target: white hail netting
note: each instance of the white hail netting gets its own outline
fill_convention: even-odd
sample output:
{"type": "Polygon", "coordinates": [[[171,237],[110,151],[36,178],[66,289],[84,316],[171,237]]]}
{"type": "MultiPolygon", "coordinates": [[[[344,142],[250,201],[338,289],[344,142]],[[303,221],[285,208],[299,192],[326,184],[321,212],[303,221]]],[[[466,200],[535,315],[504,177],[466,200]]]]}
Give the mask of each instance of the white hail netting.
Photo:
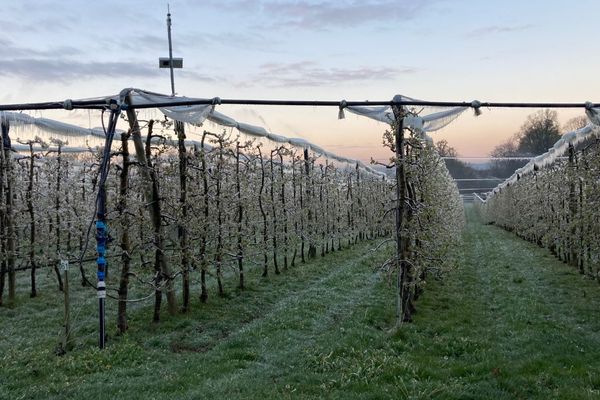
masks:
{"type": "Polygon", "coordinates": [[[326,158],[343,163],[354,165],[358,165],[365,170],[373,174],[381,176],[386,176],[360,161],[348,158],[332,153],[313,143],[301,138],[292,138],[268,132],[265,128],[237,121],[215,110],[215,106],[220,103],[220,99],[198,99],[183,97],[174,97],[161,94],[144,91],[137,89],[125,89],[119,98],[123,99],[128,93],[131,97],[131,102],[133,106],[139,105],[194,100],[210,100],[213,104],[186,106],[172,106],[159,108],[161,112],[170,118],[197,126],[200,126],[207,120],[221,126],[235,128],[240,132],[250,136],[263,138],[277,143],[288,144],[297,147],[309,150],[326,158]]]}
{"type": "MultiPolygon", "coordinates": [[[[439,130],[451,123],[453,121],[469,107],[445,107],[423,106],[406,107],[409,114],[404,118],[404,126],[412,128],[425,134],[439,130]]],[[[344,109],[352,113],[370,118],[388,124],[395,120],[394,114],[391,106],[346,106],[342,105],[340,108],[339,118],[344,118],[344,109]]],[[[415,99],[397,94],[392,100],[396,102],[403,101],[416,101],[415,99]]],[[[479,102],[474,101],[471,106],[477,110],[479,107],[479,102]]]]}
{"type": "Polygon", "coordinates": [[[65,123],[47,118],[38,117],[34,117],[27,114],[12,112],[1,112],[1,116],[10,123],[10,132],[13,139],[12,148],[17,151],[21,151],[30,150],[28,145],[19,143],[19,141],[26,142],[37,138],[51,146],[42,148],[38,143],[34,147],[34,151],[49,151],[56,150],[56,146],[51,144],[55,139],[60,138],[63,142],[67,142],[70,144],[63,147],[64,151],[73,153],[89,151],[90,147],[103,146],[105,134],[103,128],[94,128],[88,129],[76,125],[65,123]]]}
{"type": "MultiPolygon", "coordinates": [[[[38,138],[48,146],[43,146],[38,143],[33,144],[33,151],[38,152],[57,152],[58,148],[54,140],[59,139],[64,143],[60,150],[65,153],[74,153],[93,152],[97,150],[105,144],[105,133],[103,128],[84,128],[79,126],[58,121],[47,118],[35,117],[22,113],[6,112],[2,112],[2,117],[9,121],[11,129],[11,136],[16,139],[12,141],[11,148],[18,152],[29,151],[29,145],[25,142],[32,141],[38,138]],[[74,141],[78,145],[72,145],[74,141]]],[[[185,144],[191,146],[195,145],[199,146],[201,142],[192,140],[186,140],[185,144]]],[[[122,130],[117,130],[114,137],[117,142],[121,137],[122,130]]],[[[159,138],[153,138],[153,143],[159,141],[159,138]]]]}
{"type": "Polygon", "coordinates": [[[487,199],[491,197],[502,189],[515,183],[522,177],[531,173],[554,164],[558,158],[563,156],[568,149],[570,144],[576,146],[588,140],[595,138],[600,138],[600,108],[595,107],[590,103],[586,103],[586,115],[591,123],[580,129],[566,133],[545,153],[532,159],[523,167],[516,170],[513,175],[500,184],[487,194],[487,199]]]}
{"type": "MultiPolygon", "coordinates": [[[[360,161],[334,154],[317,145],[300,138],[292,138],[268,132],[262,127],[239,122],[215,110],[220,101],[216,98],[210,101],[213,104],[184,106],[171,106],[158,108],[164,115],[172,119],[200,127],[207,120],[221,126],[236,128],[239,132],[255,137],[260,137],[278,143],[287,144],[300,148],[309,150],[328,159],[351,165],[358,165],[367,172],[380,176],[386,176],[360,161]]],[[[104,128],[94,128],[90,129],[45,118],[37,118],[23,113],[3,112],[2,115],[11,123],[11,130],[15,127],[17,131],[40,137],[45,142],[50,143],[52,139],[58,136],[67,137],[70,143],[73,138],[79,146],[71,146],[65,145],[61,150],[65,152],[81,152],[92,151],[104,145],[104,128]]],[[[136,89],[124,89],[120,95],[99,99],[101,101],[117,100],[122,103],[128,94],[131,100],[131,105],[136,106],[157,103],[172,103],[205,99],[182,97],[174,97],[136,89]]],[[[29,151],[29,145],[13,143],[13,149],[19,151],[29,151]]],[[[57,151],[56,145],[45,148],[35,144],[34,151],[57,151]]],[[[200,145],[200,141],[190,140],[185,140],[186,145],[200,145]]],[[[115,132],[115,141],[120,140],[120,131],[115,132]]],[[[209,148],[212,146],[204,145],[209,148]]]]}

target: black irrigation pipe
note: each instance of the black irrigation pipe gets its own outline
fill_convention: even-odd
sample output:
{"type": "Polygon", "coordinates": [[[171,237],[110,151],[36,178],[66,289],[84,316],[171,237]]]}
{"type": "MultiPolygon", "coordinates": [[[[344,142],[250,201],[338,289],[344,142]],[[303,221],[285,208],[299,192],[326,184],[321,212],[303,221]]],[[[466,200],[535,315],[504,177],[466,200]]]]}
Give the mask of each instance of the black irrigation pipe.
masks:
{"type": "MultiPolygon", "coordinates": [[[[178,106],[205,105],[213,104],[244,105],[289,106],[311,106],[315,107],[326,106],[343,108],[347,106],[420,106],[492,108],[586,108],[597,103],[586,103],[508,102],[478,102],[428,101],[417,100],[387,101],[331,101],[309,100],[268,100],[246,99],[201,99],[161,102],[147,103],[128,106],[133,109],[141,109],[178,106]]],[[[0,105],[0,111],[40,110],[55,109],[106,109],[109,105],[105,100],[67,100],[63,102],[49,102],[0,105]]]]}

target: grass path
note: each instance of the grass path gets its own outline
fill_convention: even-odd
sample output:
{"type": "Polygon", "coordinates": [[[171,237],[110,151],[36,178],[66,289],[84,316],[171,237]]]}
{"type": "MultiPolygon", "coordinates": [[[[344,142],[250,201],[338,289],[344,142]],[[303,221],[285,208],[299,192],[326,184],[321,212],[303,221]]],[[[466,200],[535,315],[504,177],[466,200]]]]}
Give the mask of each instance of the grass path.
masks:
{"type": "Polygon", "coordinates": [[[600,399],[600,288],[597,283],[586,279],[573,269],[558,261],[546,251],[494,226],[482,225],[472,209],[468,209],[468,224],[464,236],[464,262],[460,269],[449,276],[444,285],[435,285],[435,294],[428,294],[421,305],[420,314],[412,328],[403,334],[412,359],[421,367],[420,377],[425,381],[429,380],[443,398],[547,399],[551,398],[600,399]]]}
{"type": "Polygon", "coordinates": [[[360,245],[264,280],[250,273],[248,290],[240,292],[229,286],[227,299],[212,298],[207,305],[194,304],[191,315],[167,318],[158,325],[149,324],[150,310],[141,308],[132,313],[131,330],[126,336],[111,339],[109,348],[103,352],[93,349],[93,337],[81,339],[74,351],[60,358],[52,354],[53,337],[38,338],[60,319],[47,310],[61,303],[51,291],[40,299],[25,300],[15,309],[0,308],[0,336],[0,366],[0,398],[97,398],[100,392],[104,398],[150,399],[319,398],[364,399],[432,398],[459,399],[600,398],[600,287],[538,248],[495,227],[482,225],[471,209],[467,209],[469,220],[464,236],[463,264],[441,281],[432,281],[419,303],[415,321],[392,335],[388,330],[393,324],[393,290],[371,269],[385,257],[368,251],[373,244],[360,245]]]}

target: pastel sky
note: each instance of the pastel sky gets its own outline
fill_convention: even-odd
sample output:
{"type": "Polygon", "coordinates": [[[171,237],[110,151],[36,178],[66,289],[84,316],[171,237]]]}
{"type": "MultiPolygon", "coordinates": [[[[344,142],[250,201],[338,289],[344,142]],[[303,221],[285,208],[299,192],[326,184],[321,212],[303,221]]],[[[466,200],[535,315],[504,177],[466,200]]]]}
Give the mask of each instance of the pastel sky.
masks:
{"type": "MultiPolygon", "coordinates": [[[[599,29],[600,1],[524,0],[483,1],[431,0],[339,0],[335,1],[219,0],[170,0],[173,22],[174,56],[184,57],[184,70],[176,70],[176,90],[178,94],[195,97],[354,100],[388,100],[398,93],[425,100],[443,100],[600,102],[600,81],[597,77],[600,55],[596,46],[599,29]]],[[[168,71],[157,68],[157,57],[168,55],[166,36],[166,1],[1,0],[0,29],[0,103],[8,103],[83,98],[118,93],[123,87],[135,87],[166,93],[170,91],[168,71]]],[[[384,126],[355,116],[337,121],[337,109],[223,106],[219,109],[247,123],[263,125],[275,133],[303,137],[339,154],[366,159],[388,156],[380,145],[384,126]]],[[[464,156],[486,156],[493,147],[514,134],[531,110],[487,110],[477,119],[467,112],[443,131],[433,134],[435,139],[445,138],[464,156]]],[[[560,111],[561,123],[583,112],[578,111],[560,111]]],[[[61,119],[75,118],[64,111],[51,116],[61,119]]]]}

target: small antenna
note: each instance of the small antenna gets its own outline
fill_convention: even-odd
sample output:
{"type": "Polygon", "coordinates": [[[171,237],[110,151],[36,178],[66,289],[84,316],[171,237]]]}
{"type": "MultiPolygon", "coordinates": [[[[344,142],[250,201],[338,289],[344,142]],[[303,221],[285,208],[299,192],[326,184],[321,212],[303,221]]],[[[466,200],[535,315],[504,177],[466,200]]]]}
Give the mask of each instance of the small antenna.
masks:
{"type": "Polygon", "coordinates": [[[159,57],[159,68],[169,68],[170,70],[171,91],[171,95],[175,97],[174,73],[173,68],[183,68],[183,59],[179,57],[175,58],[173,56],[172,44],[171,29],[171,19],[170,6],[171,5],[167,4],[167,11],[168,11],[166,20],[167,24],[168,44],[168,51],[169,49],[168,57],[159,57]]]}
{"type": "Polygon", "coordinates": [[[174,74],[173,67],[172,43],[171,36],[171,19],[170,8],[169,4],[167,4],[168,8],[167,21],[168,39],[169,53],[169,66],[170,70],[171,90],[171,96],[175,96],[174,74]]]}

